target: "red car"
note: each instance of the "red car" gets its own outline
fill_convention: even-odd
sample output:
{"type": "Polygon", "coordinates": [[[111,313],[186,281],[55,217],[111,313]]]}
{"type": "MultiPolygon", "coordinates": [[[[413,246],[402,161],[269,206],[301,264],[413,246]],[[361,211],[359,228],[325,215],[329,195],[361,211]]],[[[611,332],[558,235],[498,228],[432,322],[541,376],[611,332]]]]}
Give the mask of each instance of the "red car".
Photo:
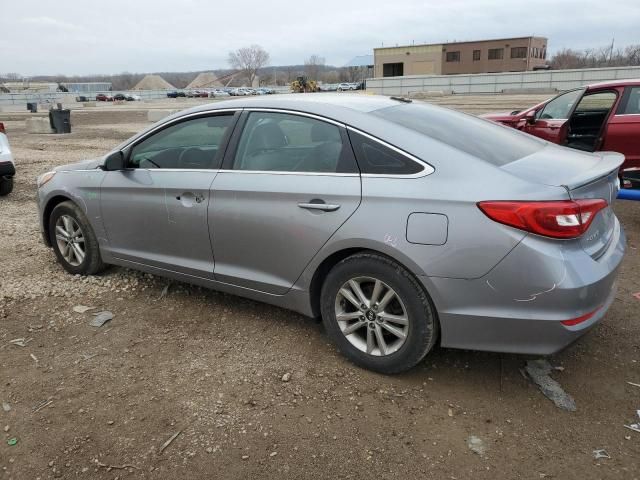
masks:
{"type": "Polygon", "coordinates": [[[96,95],[96,101],[113,101],[113,96],[101,93],[96,95]]]}
{"type": "Polygon", "coordinates": [[[625,161],[621,169],[622,176],[636,183],[640,177],[640,79],[634,80],[621,80],[595,84],[562,93],[551,99],[525,110],[506,113],[493,113],[482,115],[482,117],[510,126],[554,143],[585,151],[615,151],[625,155],[625,161]]]}

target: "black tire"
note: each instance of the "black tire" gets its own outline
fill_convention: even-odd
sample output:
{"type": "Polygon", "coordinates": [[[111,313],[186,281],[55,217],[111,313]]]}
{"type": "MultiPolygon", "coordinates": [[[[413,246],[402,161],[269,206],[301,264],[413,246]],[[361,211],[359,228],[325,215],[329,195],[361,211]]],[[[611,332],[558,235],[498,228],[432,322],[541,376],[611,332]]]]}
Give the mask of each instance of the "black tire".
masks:
{"type": "Polygon", "coordinates": [[[344,355],[357,365],[384,374],[396,374],[410,369],[420,362],[433,347],[438,337],[439,326],[435,309],[427,293],[415,277],[395,261],[378,254],[364,252],[346,258],[333,267],[325,279],[321,293],[321,311],[324,325],[329,336],[344,355]],[[342,332],[336,318],[336,298],[341,287],[350,280],[359,277],[371,277],[381,281],[395,291],[404,305],[408,319],[408,332],[402,346],[396,351],[387,355],[375,356],[356,348],[342,332]]]}
{"type": "Polygon", "coordinates": [[[58,261],[66,271],[72,274],[87,275],[93,275],[105,269],[105,265],[102,261],[100,254],[98,241],[88,220],[79,207],[74,203],[70,201],[66,201],[57,205],[53,210],[49,219],[49,233],[50,241],[58,261]],[[72,265],[63,255],[58,244],[56,237],[56,224],[59,218],[64,215],[70,216],[77,223],[81,230],[84,238],[84,260],[77,265],[72,265]]]}
{"type": "Polygon", "coordinates": [[[9,194],[13,191],[14,183],[14,182],[13,178],[0,178],[0,196],[5,196],[9,194]]]}

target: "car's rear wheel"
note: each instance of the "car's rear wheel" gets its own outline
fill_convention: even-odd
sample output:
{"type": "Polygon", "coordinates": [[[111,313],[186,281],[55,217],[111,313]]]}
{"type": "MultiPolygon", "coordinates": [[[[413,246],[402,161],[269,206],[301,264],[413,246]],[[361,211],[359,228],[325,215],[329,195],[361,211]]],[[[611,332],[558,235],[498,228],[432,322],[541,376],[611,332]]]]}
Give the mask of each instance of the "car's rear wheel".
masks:
{"type": "Polygon", "coordinates": [[[321,309],[325,328],[342,353],[358,365],[385,374],[397,373],[410,369],[422,360],[437,341],[438,325],[435,310],[426,292],[414,277],[405,268],[388,258],[372,253],[362,253],[348,257],[337,264],[327,275],[321,293],[321,309]]]}
{"type": "Polygon", "coordinates": [[[49,230],[50,240],[59,263],[71,274],[92,275],[103,270],[105,266],[101,259],[97,239],[86,217],[77,205],[70,201],[66,201],[59,204],[54,208],[49,219],[49,230]]]}
{"type": "Polygon", "coordinates": [[[14,182],[13,178],[0,178],[0,196],[5,196],[9,194],[13,191],[14,182]]]}

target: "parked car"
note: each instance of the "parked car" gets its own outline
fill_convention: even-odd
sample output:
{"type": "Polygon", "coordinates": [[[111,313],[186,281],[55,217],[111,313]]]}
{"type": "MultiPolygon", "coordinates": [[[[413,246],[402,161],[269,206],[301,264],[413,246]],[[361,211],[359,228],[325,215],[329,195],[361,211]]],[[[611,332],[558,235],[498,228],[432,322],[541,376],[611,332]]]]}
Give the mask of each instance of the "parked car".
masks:
{"type": "Polygon", "coordinates": [[[624,156],[610,152],[593,154],[567,149],[469,115],[404,99],[356,96],[345,102],[344,95],[311,94],[255,97],[211,103],[181,112],[139,133],[103,157],[56,168],[38,178],[38,207],[44,242],[52,247],[59,263],[71,274],[94,275],[110,264],[126,266],[285,307],[310,316],[322,316],[328,334],[346,356],[359,365],[384,373],[400,372],[417,364],[437,342],[445,347],[548,355],[573,342],[603,318],[614,299],[617,271],[625,251],[625,234],[611,207],[618,190],[616,173],[624,156]]]}
{"type": "Polygon", "coordinates": [[[109,94],[100,93],[96,95],[96,101],[113,101],[113,96],[112,96],[109,94]]]}
{"type": "Polygon", "coordinates": [[[15,171],[15,164],[6,133],[4,124],[0,121],[0,196],[5,196],[12,192],[13,188],[15,171]]]}
{"type": "Polygon", "coordinates": [[[220,89],[215,89],[209,93],[210,97],[227,97],[231,95],[226,91],[221,89],[220,89]]]}
{"type": "Polygon", "coordinates": [[[126,101],[127,99],[126,95],[122,93],[118,93],[113,96],[113,100],[120,101],[126,101]]]}
{"type": "Polygon", "coordinates": [[[235,96],[245,96],[252,95],[252,90],[245,87],[234,88],[230,93],[230,95],[235,96]]]}
{"type": "Polygon", "coordinates": [[[126,96],[126,100],[129,101],[140,101],[142,100],[140,96],[136,94],[127,93],[126,96]]]}
{"type": "Polygon", "coordinates": [[[355,90],[355,88],[353,84],[349,83],[340,83],[337,88],[337,91],[346,91],[355,90]]]}
{"type": "Polygon", "coordinates": [[[177,98],[178,96],[178,92],[176,91],[169,91],[171,92],[167,92],[167,94],[166,94],[168,98],[177,98]]]}
{"type": "Polygon", "coordinates": [[[485,114],[483,117],[517,129],[551,142],[587,152],[602,151],[616,151],[626,156],[621,171],[622,177],[630,182],[640,178],[640,109],[640,79],[635,80],[620,80],[595,84],[565,92],[537,105],[521,111],[485,114]]]}
{"type": "Polygon", "coordinates": [[[89,101],[89,97],[82,95],[76,97],[76,102],[87,102],[89,101]]]}

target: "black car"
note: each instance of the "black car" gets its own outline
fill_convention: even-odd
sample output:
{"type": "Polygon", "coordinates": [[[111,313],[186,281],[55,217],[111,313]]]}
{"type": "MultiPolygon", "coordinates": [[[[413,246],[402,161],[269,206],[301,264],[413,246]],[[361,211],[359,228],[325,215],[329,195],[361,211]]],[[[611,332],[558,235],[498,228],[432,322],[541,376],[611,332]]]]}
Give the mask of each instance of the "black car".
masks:
{"type": "Polygon", "coordinates": [[[123,93],[119,93],[115,95],[114,95],[113,99],[117,101],[126,101],[126,95],[123,94],[123,93]]]}

